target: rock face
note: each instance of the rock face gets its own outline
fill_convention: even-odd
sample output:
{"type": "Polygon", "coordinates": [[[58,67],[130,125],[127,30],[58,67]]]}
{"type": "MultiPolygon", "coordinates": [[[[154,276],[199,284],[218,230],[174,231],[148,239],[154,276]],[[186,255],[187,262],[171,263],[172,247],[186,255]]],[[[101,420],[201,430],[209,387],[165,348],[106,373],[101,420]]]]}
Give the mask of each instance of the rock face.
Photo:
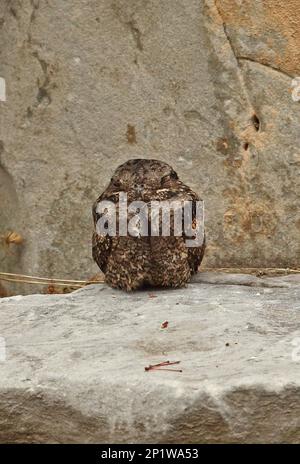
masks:
{"type": "Polygon", "coordinates": [[[300,442],[300,332],[300,279],[295,277],[258,280],[248,276],[203,274],[184,290],[140,292],[125,294],[102,285],[88,287],[68,295],[39,295],[10,297],[0,300],[1,319],[0,442],[34,442],[145,443],[300,442]],[[145,371],[143,367],[167,360],[180,362],[181,372],[145,371]],[[167,329],[160,328],[164,320],[169,322],[167,329]]]}
{"type": "Polygon", "coordinates": [[[171,163],[185,181],[205,199],[208,242],[206,264],[213,266],[295,266],[299,264],[300,250],[299,238],[300,224],[299,208],[300,118],[299,103],[293,101],[291,93],[292,78],[300,73],[299,1],[251,0],[178,0],[128,0],[75,1],[13,0],[0,4],[0,71],[7,88],[7,102],[0,102],[1,119],[0,130],[0,236],[13,229],[24,236],[24,244],[9,253],[5,247],[0,246],[0,259],[6,271],[66,278],[88,278],[95,270],[90,253],[91,219],[91,204],[106,185],[114,169],[121,163],[133,157],[157,158],[171,163]]]}

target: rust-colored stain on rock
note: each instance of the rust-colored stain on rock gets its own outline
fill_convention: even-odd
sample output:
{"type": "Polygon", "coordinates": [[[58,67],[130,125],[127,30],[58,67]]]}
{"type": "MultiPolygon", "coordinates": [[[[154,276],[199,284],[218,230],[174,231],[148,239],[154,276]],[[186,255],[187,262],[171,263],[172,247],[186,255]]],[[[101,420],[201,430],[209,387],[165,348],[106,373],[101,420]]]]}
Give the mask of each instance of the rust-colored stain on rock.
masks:
{"type": "Polygon", "coordinates": [[[133,125],[127,124],[127,132],[126,134],[128,143],[130,144],[134,144],[137,143],[136,137],[136,133],[135,128],[133,125]]]}
{"type": "Polygon", "coordinates": [[[241,196],[240,193],[234,189],[224,192],[225,196],[229,197],[231,205],[226,211],[223,217],[223,227],[225,236],[233,242],[242,243],[246,241],[250,238],[263,235],[268,237],[274,233],[278,220],[276,212],[272,204],[269,202],[259,199],[252,199],[248,196],[241,196]]]}
{"type": "Polygon", "coordinates": [[[289,74],[294,75],[300,72],[300,4],[299,0],[288,0],[284,2],[280,0],[266,0],[262,1],[244,0],[241,2],[238,0],[216,0],[216,5],[224,23],[229,28],[233,46],[237,57],[249,58],[254,61],[275,68],[289,74]],[[246,36],[251,38],[256,42],[259,38],[260,47],[250,49],[244,49],[240,36],[241,30],[243,30],[246,36]]]}

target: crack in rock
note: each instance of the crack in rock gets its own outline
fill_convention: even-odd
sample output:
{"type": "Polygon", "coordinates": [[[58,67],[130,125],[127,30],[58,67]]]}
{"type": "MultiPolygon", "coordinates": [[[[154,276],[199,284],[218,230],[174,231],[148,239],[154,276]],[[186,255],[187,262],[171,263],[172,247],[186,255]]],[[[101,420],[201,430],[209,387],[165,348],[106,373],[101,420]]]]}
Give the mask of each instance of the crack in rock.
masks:
{"type": "Polygon", "coordinates": [[[136,43],[137,48],[141,51],[143,51],[143,47],[142,38],[141,40],[142,35],[140,31],[136,25],[136,21],[132,20],[127,23],[132,33],[134,39],[136,43]]]}
{"type": "Polygon", "coordinates": [[[122,13],[119,7],[115,4],[113,4],[112,7],[116,15],[121,23],[128,27],[132,35],[135,42],[136,46],[139,51],[143,51],[142,33],[138,27],[133,13],[128,17],[124,18],[122,13]]]}
{"type": "Polygon", "coordinates": [[[293,76],[282,70],[273,66],[270,64],[261,62],[253,58],[242,56],[236,56],[237,60],[240,61],[247,61],[269,68],[274,71],[284,75],[284,76],[290,78],[288,79],[292,79],[296,76],[293,76]]]}
{"type": "Polygon", "coordinates": [[[239,62],[239,61],[243,60],[244,61],[249,61],[267,67],[288,77],[292,79],[295,77],[291,75],[284,71],[279,68],[276,67],[271,64],[262,62],[253,58],[245,56],[240,56],[236,53],[235,48],[232,41],[226,24],[222,16],[222,14],[216,2],[216,0],[214,0],[215,6],[218,13],[222,21],[224,32],[227,39],[232,50],[232,52],[235,58],[240,69],[241,69],[239,62]]]}
{"type": "Polygon", "coordinates": [[[224,20],[221,12],[219,8],[218,7],[216,0],[213,0],[217,12],[221,20],[225,36],[237,65],[237,73],[241,86],[242,89],[247,102],[253,113],[257,113],[251,101],[250,95],[245,82],[243,74],[243,71],[238,58],[235,51],[230,35],[228,31],[227,26],[224,20]]]}
{"type": "Polygon", "coordinates": [[[31,6],[32,6],[32,10],[30,18],[30,25],[33,22],[36,16],[36,12],[39,8],[40,4],[39,0],[30,0],[31,6]]]}
{"type": "Polygon", "coordinates": [[[38,78],[38,92],[36,97],[39,105],[40,104],[45,100],[48,106],[52,101],[52,98],[49,91],[50,81],[50,77],[49,66],[47,62],[42,58],[39,55],[37,51],[35,51],[34,53],[33,51],[33,56],[37,59],[40,65],[44,75],[44,79],[42,83],[41,84],[38,78]]]}

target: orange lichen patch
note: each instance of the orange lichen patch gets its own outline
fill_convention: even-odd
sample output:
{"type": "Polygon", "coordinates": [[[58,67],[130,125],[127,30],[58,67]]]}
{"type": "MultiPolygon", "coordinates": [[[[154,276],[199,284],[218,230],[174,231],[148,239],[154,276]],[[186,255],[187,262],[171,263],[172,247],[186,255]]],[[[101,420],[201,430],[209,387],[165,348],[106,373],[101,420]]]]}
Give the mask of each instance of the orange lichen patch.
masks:
{"type": "Polygon", "coordinates": [[[231,197],[232,206],[225,211],[223,218],[223,232],[230,241],[241,243],[248,239],[260,235],[269,236],[273,234],[276,228],[277,222],[277,215],[270,202],[259,200],[251,200],[250,198],[236,197],[234,193],[234,197],[231,197]]]}
{"type": "Polygon", "coordinates": [[[58,293],[58,292],[54,285],[48,285],[45,290],[45,293],[49,294],[53,294],[58,293]]]}
{"type": "Polygon", "coordinates": [[[300,70],[300,4],[299,0],[287,0],[283,3],[282,0],[265,0],[262,2],[254,2],[251,0],[244,0],[241,2],[238,0],[215,0],[217,8],[224,23],[236,30],[243,30],[249,39],[253,38],[265,44],[265,49],[259,46],[259,51],[251,51],[251,54],[247,53],[248,57],[262,64],[269,65],[292,75],[299,74],[300,70]]]}
{"type": "Polygon", "coordinates": [[[4,286],[0,283],[0,298],[7,297],[8,295],[8,293],[4,286]]]}
{"type": "Polygon", "coordinates": [[[88,282],[104,282],[104,274],[99,272],[99,273],[96,274],[89,278],[88,277],[88,282]]]}
{"type": "Polygon", "coordinates": [[[242,166],[243,160],[243,159],[233,154],[234,155],[231,155],[224,160],[224,165],[236,168],[240,168],[242,166]]]}
{"type": "Polygon", "coordinates": [[[8,246],[12,244],[14,244],[18,245],[22,243],[23,243],[23,237],[19,234],[15,232],[9,232],[3,237],[5,242],[8,246]]]}
{"type": "Polygon", "coordinates": [[[216,147],[218,151],[224,154],[226,154],[229,147],[229,144],[227,138],[219,138],[216,143],[216,147]]]}
{"type": "Polygon", "coordinates": [[[43,293],[48,294],[65,294],[70,293],[78,289],[77,287],[67,286],[69,285],[63,286],[58,286],[53,284],[49,284],[43,291],[43,293]]]}
{"type": "Polygon", "coordinates": [[[134,144],[137,143],[136,136],[136,134],[135,127],[129,124],[127,126],[127,132],[126,134],[128,143],[130,144],[134,144]]]}
{"type": "Polygon", "coordinates": [[[279,30],[287,41],[287,45],[281,57],[281,68],[287,72],[292,74],[300,72],[300,5],[299,0],[287,0],[283,2],[279,0],[264,0],[266,15],[272,25],[273,22],[275,30],[279,30]]]}
{"type": "Polygon", "coordinates": [[[215,3],[223,21],[227,24],[235,24],[238,26],[249,27],[254,26],[257,21],[257,18],[253,18],[253,12],[257,12],[259,17],[259,13],[257,8],[254,9],[253,0],[243,0],[242,5],[239,0],[215,0],[215,3]]]}

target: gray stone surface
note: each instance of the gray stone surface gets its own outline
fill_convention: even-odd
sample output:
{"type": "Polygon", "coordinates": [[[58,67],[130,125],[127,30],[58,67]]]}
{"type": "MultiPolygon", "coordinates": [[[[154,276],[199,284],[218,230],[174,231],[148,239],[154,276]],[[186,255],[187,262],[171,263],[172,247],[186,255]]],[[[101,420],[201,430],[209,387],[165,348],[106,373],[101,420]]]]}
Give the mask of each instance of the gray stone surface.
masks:
{"type": "Polygon", "coordinates": [[[6,343],[6,361],[0,363],[0,442],[144,442],[149,443],[300,442],[300,304],[300,276],[261,280],[251,276],[218,276],[205,273],[183,290],[150,290],[128,294],[113,290],[102,284],[91,286],[68,295],[45,295],[19,296],[0,299],[1,334],[6,343]],[[179,361],[182,372],[145,371],[144,367],[164,360],[179,361]],[[161,325],[167,319],[169,327],[162,330],[161,325]]]}
{"type": "Polygon", "coordinates": [[[300,248],[299,185],[300,106],[291,99],[291,79],[300,72],[298,59],[300,46],[298,0],[279,1],[197,0],[124,0],[78,1],[13,0],[0,3],[0,73],[7,85],[7,102],[0,102],[0,236],[14,229],[25,238],[22,246],[0,247],[0,261],[3,270],[55,277],[87,278],[96,271],[90,254],[91,204],[107,183],[114,169],[121,163],[132,157],[154,157],[170,162],[186,182],[205,199],[208,243],[206,261],[209,266],[265,266],[294,267],[299,265],[300,248]]]}

